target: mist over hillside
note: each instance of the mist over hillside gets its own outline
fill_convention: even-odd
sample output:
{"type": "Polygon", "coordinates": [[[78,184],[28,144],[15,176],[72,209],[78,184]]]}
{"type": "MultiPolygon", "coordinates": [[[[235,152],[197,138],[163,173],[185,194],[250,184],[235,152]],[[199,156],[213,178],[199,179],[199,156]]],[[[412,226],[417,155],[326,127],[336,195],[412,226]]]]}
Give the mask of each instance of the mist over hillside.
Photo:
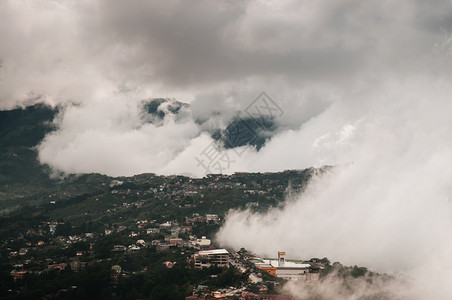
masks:
{"type": "MultiPolygon", "coordinates": [[[[0,147],[1,151],[0,164],[0,199],[3,200],[0,207],[6,207],[24,204],[41,197],[50,190],[61,190],[63,185],[66,188],[75,181],[84,184],[78,173],[62,173],[51,169],[48,165],[39,163],[39,145],[45,141],[46,136],[55,133],[58,129],[58,120],[64,112],[64,107],[54,107],[41,103],[33,105],[9,110],[0,111],[0,147]]],[[[183,120],[191,117],[190,105],[169,99],[148,99],[140,102],[141,117],[144,124],[152,124],[156,126],[164,126],[164,121],[168,116],[183,120]]],[[[260,137],[257,130],[249,131],[253,139],[235,140],[233,134],[235,129],[243,130],[239,127],[231,127],[221,128],[219,123],[208,126],[201,121],[197,121],[206,133],[211,135],[222,147],[233,148],[243,146],[252,140],[251,146],[259,148],[271,137],[267,134],[260,137]]],[[[238,125],[243,127],[256,126],[259,130],[258,122],[262,120],[248,119],[238,125]]],[[[82,188],[81,193],[92,190],[82,188]]]]}
{"type": "MultiPolygon", "coordinates": [[[[336,166],[329,171],[313,174],[304,190],[281,195],[278,203],[262,211],[237,207],[227,212],[216,237],[221,245],[248,249],[264,257],[282,249],[305,255],[330,257],[347,265],[364,265],[374,270],[407,278],[399,299],[452,299],[452,257],[452,179],[452,100],[452,3],[448,0],[401,0],[396,2],[347,0],[317,1],[283,0],[279,1],[251,0],[242,2],[195,0],[188,4],[181,0],[159,1],[108,1],[33,0],[0,2],[0,179],[0,197],[5,208],[18,208],[24,203],[43,201],[50,191],[68,199],[75,195],[97,193],[106,179],[150,174],[202,178],[211,173],[229,176],[243,172],[248,174],[283,173],[287,170],[321,170],[323,166],[336,166]]],[[[350,283],[355,287],[366,287],[366,280],[350,283]]],[[[315,288],[309,291],[290,288],[296,293],[321,292],[315,288]]]]}

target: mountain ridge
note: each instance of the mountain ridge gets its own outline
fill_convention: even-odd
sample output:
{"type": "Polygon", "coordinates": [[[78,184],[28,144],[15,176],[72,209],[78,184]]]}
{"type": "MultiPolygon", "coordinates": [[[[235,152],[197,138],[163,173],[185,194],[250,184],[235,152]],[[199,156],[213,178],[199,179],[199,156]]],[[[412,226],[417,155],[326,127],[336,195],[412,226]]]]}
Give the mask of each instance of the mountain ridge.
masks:
{"type": "MultiPolygon", "coordinates": [[[[40,164],[36,148],[49,133],[58,129],[53,121],[60,111],[59,107],[52,107],[43,103],[38,103],[26,107],[0,111],[0,209],[10,209],[19,205],[41,201],[48,195],[68,188],[72,195],[77,194],[74,190],[76,186],[80,190],[78,194],[88,193],[98,190],[96,184],[89,183],[90,177],[97,178],[125,178],[123,177],[113,177],[95,173],[89,174],[71,174],[59,179],[51,178],[51,169],[46,165],[40,164]]],[[[210,131],[212,138],[223,143],[225,148],[239,147],[248,144],[259,149],[271,136],[261,128],[260,120],[254,120],[249,119],[234,119],[225,129],[217,128],[210,131]],[[248,135],[246,141],[234,139],[234,130],[241,130],[241,128],[248,128],[248,135]]],[[[181,112],[189,109],[189,104],[170,99],[156,98],[141,101],[141,109],[150,122],[159,122],[169,114],[173,114],[182,117],[187,117],[181,112]]],[[[266,121],[270,132],[274,127],[270,120],[266,121]]]]}

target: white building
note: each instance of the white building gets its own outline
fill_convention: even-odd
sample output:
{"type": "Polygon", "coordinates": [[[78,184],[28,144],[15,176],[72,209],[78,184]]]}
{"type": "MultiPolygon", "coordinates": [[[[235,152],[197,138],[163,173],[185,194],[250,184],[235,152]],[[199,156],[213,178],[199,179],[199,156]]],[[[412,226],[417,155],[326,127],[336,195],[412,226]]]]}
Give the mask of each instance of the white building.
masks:
{"type": "Polygon", "coordinates": [[[213,214],[206,214],[206,221],[208,221],[219,222],[220,220],[221,219],[217,216],[219,215],[213,214]]]}
{"type": "Polygon", "coordinates": [[[303,263],[296,261],[287,261],[285,258],[285,252],[278,252],[278,259],[263,259],[259,262],[255,264],[257,268],[264,270],[274,276],[288,280],[307,280],[314,279],[310,277],[312,277],[316,275],[310,273],[310,264],[303,263]]]}
{"type": "Polygon", "coordinates": [[[209,267],[213,265],[220,267],[229,266],[229,252],[225,249],[216,249],[212,250],[208,250],[202,251],[197,252],[194,256],[195,266],[197,268],[205,268],[209,267]]]}
{"type": "Polygon", "coordinates": [[[211,240],[206,238],[205,236],[201,236],[203,237],[200,239],[196,239],[196,242],[194,243],[200,247],[207,247],[211,245],[211,240]]]}

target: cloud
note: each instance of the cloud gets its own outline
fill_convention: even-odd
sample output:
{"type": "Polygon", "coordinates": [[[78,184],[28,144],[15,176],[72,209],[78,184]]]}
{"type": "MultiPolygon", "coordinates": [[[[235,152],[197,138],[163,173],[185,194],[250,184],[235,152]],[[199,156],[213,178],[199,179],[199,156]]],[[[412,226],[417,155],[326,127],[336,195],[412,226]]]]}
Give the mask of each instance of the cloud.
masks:
{"type": "MultiPolygon", "coordinates": [[[[395,86],[391,84],[375,93],[367,92],[372,108],[368,113],[354,115],[346,103],[348,117],[332,127],[326,123],[334,124],[341,109],[340,105],[306,124],[303,130],[293,133],[291,147],[298,150],[301,158],[294,158],[294,163],[301,162],[307,154],[308,160],[342,164],[326,175],[315,178],[307,191],[294,200],[287,200],[284,208],[275,208],[264,214],[257,214],[246,211],[231,211],[217,237],[222,244],[236,248],[244,247],[263,255],[273,255],[279,250],[285,250],[296,258],[325,257],[350,265],[355,264],[368,266],[378,271],[408,274],[414,278],[420,300],[430,294],[435,294],[438,287],[442,286],[441,292],[450,297],[452,290],[445,288],[450,277],[446,266],[442,271],[440,265],[448,266],[451,261],[446,252],[452,245],[448,238],[452,227],[451,187],[450,180],[452,174],[447,166],[452,163],[451,140],[445,137],[452,136],[449,113],[449,96],[452,87],[447,83],[436,82],[423,78],[395,86]],[[300,140],[309,140],[311,135],[311,143],[299,148],[300,140]],[[321,123],[325,132],[317,131],[321,123]],[[372,96],[381,99],[372,101],[372,96]]],[[[271,156],[284,151],[282,146],[290,143],[275,139],[266,147],[266,151],[281,145],[271,156]]]]}
{"type": "Polygon", "coordinates": [[[35,101],[43,101],[64,107],[55,122],[59,129],[48,135],[38,147],[40,161],[61,172],[99,172],[111,175],[130,175],[145,172],[164,174],[189,173],[202,176],[205,172],[196,159],[214,142],[210,134],[212,130],[224,128],[238,115],[244,116],[246,107],[264,90],[284,111],[283,116],[275,120],[277,127],[271,138],[259,151],[249,146],[221,151],[232,160],[226,171],[266,171],[334,165],[340,166],[327,176],[315,179],[308,192],[265,215],[255,215],[248,212],[231,212],[219,236],[222,243],[270,254],[282,247],[295,256],[325,256],[351,264],[361,264],[385,271],[404,272],[413,276],[420,295],[429,291],[444,292],[443,298],[451,298],[445,280],[451,278],[449,272],[450,198],[451,129],[449,113],[451,109],[451,55],[452,7],[447,0],[430,1],[364,2],[356,0],[336,1],[246,1],[239,4],[228,1],[192,1],[189,5],[181,1],[48,1],[3,1],[0,5],[0,85],[0,108],[5,109],[35,101]],[[142,114],[142,100],[156,97],[173,98],[191,104],[181,119],[167,113],[161,124],[152,123],[142,114]]]}
{"type": "MultiPolygon", "coordinates": [[[[161,124],[150,123],[142,115],[142,105],[125,100],[117,99],[107,105],[103,102],[89,103],[79,106],[69,106],[62,113],[63,117],[59,124],[59,130],[48,135],[38,148],[40,162],[47,163],[56,169],[71,173],[88,173],[93,171],[120,176],[147,172],[151,170],[160,171],[180,152],[188,146],[191,140],[199,134],[196,124],[191,120],[182,123],[178,122],[174,114],[167,114],[161,124]]],[[[170,171],[178,171],[174,169],[170,171]]]]}
{"type": "Polygon", "coordinates": [[[370,276],[367,273],[365,276],[353,278],[352,276],[344,276],[336,271],[318,281],[304,282],[301,284],[294,281],[289,282],[283,287],[283,291],[297,299],[348,299],[352,300],[359,299],[407,299],[406,290],[408,286],[407,282],[403,280],[394,278],[389,278],[389,276],[370,276]]]}

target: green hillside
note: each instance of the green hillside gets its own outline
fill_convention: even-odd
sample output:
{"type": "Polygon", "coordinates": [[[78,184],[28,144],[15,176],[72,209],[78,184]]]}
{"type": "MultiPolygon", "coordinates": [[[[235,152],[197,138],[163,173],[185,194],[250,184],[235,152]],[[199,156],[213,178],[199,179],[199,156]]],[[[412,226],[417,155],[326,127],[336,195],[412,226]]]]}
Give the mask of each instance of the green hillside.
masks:
{"type": "Polygon", "coordinates": [[[45,188],[52,185],[52,181],[49,178],[47,169],[39,164],[37,160],[37,153],[34,148],[42,140],[46,133],[55,130],[51,122],[58,110],[42,104],[38,104],[22,109],[22,108],[6,111],[0,111],[0,199],[1,200],[0,206],[4,207],[8,200],[14,199],[18,203],[22,202],[22,199],[34,194],[39,193],[45,188]]]}
{"type": "Polygon", "coordinates": [[[37,152],[35,148],[42,140],[46,134],[56,129],[51,122],[59,110],[43,104],[37,104],[32,106],[5,111],[0,111],[0,210],[4,213],[12,208],[16,208],[21,205],[39,203],[54,195],[59,197],[69,198],[76,195],[94,191],[100,188],[98,180],[107,176],[95,175],[70,176],[63,181],[52,180],[49,176],[50,172],[49,168],[40,164],[37,159],[37,152]]]}

